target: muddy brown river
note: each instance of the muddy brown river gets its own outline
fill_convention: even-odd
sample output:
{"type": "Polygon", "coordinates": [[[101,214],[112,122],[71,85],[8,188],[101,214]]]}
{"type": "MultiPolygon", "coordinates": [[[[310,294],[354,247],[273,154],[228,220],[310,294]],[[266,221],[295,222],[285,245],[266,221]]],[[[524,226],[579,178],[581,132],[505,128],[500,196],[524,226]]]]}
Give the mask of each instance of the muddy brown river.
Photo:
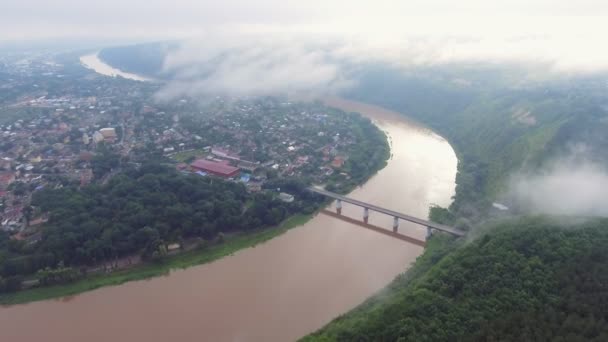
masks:
{"type": "MultiPolygon", "coordinates": [[[[321,327],[339,315],[348,311],[385,286],[408,267],[422,251],[421,247],[367,230],[321,214],[307,223],[265,243],[208,264],[171,272],[168,276],[103,288],[68,298],[0,308],[0,340],[9,342],[28,341],[62,342],[69,341],[181,341],[292,341],[321,327]]],[[[346,110],[360,112],[374,120],[389,137],[392,155],[387,167],[349,195],[355,198],[409,214],[427,218],[430,203],[448,205],[454,192],[457,159],[451,147],[443,138],[395,113],[373,106],[333,98],[327,103],[346,110]]],[[[421,239],[426,235],[424,228],[401,222],[400,231],[421,239]]],[[[393,219],[371,212],[370,223],[390,229],[393,219]]],[[[361,209],[344,204],[343,213],[356,218],[362,215],[361,209]]]]}

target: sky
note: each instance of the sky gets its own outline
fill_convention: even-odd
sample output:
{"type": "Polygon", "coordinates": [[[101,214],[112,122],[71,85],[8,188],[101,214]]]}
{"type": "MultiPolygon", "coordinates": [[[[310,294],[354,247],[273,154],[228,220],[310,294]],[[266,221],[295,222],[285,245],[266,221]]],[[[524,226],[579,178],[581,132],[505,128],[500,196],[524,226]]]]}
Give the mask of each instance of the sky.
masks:
{"type": "Polygon", "coordinates": [[[13,40],[70,37],[129,38],[151,39],[162,38],[191,37],[210,30],[296,32],[333,33],[355,35],[386,35],[391,37],[403,34],[416,35],[455,35],[500,36],[584,34],[601,31],[607,27],[605,21],[608,10],[608,2],[601,0],[511,0],[507,1],[487,0],[313,0],[303,1],[281,0],[211,0],[104,0],[3,0],[0,13],[0,40],[13,40]]]}
{"type": "Polygon", "coordinates": [[[311,0],[303,1],[281,0],[103,0],[2,0],[0,7],[0,42],[54,41],[67,40],[92,40],[121,42],[150,41],[165,39],[210,39],[227,35],[260,36],[281,36],[291,40],[312,39],[319,41],[339,39],[344,42],[343,49],[362,50],[411,63],[482,60],[538,60],[552,62],[557,70],[591,71],[608,68],[608,48],[604,42],[604,35],[608,30],[608,0],[458,0],[311,0]]]}

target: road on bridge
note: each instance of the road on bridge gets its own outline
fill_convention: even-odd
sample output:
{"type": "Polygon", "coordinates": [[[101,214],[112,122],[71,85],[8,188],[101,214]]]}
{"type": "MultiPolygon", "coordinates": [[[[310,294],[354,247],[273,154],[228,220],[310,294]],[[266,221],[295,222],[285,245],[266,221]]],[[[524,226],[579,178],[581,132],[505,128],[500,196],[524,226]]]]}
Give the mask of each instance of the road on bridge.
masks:
{"type": "Polygon", "coordinates": [[[308,190],[318,194],[361,207],[377,212],[381,213],[400,219],[418,224],[429,228],[434,229],[448,233],[458,237],[464,236],[465,232],[449,226],[440,224],[401,213],[364,202],[350,198],[322,189],[313,187],[309,187],[308,190]]]}

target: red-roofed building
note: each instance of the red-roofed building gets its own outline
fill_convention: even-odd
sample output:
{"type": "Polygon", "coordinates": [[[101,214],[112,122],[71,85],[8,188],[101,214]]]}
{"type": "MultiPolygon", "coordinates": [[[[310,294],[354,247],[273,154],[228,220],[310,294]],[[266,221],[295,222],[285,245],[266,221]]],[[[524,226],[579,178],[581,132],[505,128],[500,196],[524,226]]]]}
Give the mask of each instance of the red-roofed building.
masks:
{"type": "Polygon", "coordinates": [[[0,174],[0,189],[6,189],[9,185],[15,181],[15,174],[11,172],[12,173],[4,173],[0,174]]]}
{"type": "Polygon", "coordinates": [[[344,165],[345,159],[345,158],[340,156],[336,156],[331,163],[332,167],[336,168],[340,168],[344,165]]]}
{"type": "Polygon", "coordinates": [[[200,159],[193,162],[190,166],[195,171],[200,171],[226,178],[231,178],[237,176],[239,172],[239,168],[237,167],[231,166],[226,163],[220,163],[202,159],[200,159]]]}

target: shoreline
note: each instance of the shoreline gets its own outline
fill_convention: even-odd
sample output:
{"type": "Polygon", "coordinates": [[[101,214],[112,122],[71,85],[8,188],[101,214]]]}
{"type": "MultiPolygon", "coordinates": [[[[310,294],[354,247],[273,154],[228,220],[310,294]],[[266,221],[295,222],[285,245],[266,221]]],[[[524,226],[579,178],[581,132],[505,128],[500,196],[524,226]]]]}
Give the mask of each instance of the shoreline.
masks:
{"type": "Polygon", "coordinates": [[[155,82],[156,80],[143,76],[123,71],[108,64],[98,57],[100,51],[96,51],[96,52],[79,57],[79,60],[82,66],[99,74],[114,78],[119,77],[136,81],[145,82],[155,82]]]}
{"type": "Polygon", "coordinates": [[[228,238],[224,242],[201,249],[196,249],[179,253],[171,256],[159,263],[145,262],[129,268],[108,273],[98,273],[84,278],[73,283],[43,287],[32,288],[10,293],[0,294],[0,307],[3,308],[40,301],[65,298],[108,286],[117,286],[128,282],[144,280],[168,274],[173,271],[197,266],[212,262],[231,255],[241,250],[254,247],[283,234],[291,229],[302,225],[314,218],[318,213],[309,214],[297,214],[288,218],[278,226],[256,230],[252,232],[240,233],[228,238]]]}
{"type": "MultiPolygon", "coordinates": [[[[320,208],[311,214],[294,214],[277,226],[257,229],[251,232],[238,232],[232,236],[226,237],[224,242],[212,244],[202,249],[185,250],[170,256],[160,262],[144,261],[125,268],[114,269],[108,272],[99,271],[89,274],[74,282],[49,286],[38,286],[24,289],[14,292],[0,294],[0,307],[5,308],[13,306],[48,300],[68,299],[72,296],[110,286],[117,286],[134,281],[139,281],[170,274],[173,271],[207,264],[266,242],[285,233],[291,229],[303,225],[315,217],[332,202],[326,200],[320,208]]],[[[392,156],[392,146],[389,137],[378,124],[373,122],[377,129],[384,134],[388,146],[388,150],[381,163],[375,166],[370,172],[360,183],[346,189],[346,193],[350,193],[368,182],[387,166],[392,156]]],[[[327,103],[328,107],[343,110],[340,106],[327,103]]],[[[84,66],[95,71],[98,70],[83,62],[84,66]]],[[[358,113],[363,116],[374,120],[364,113],[358,113]]],[[[94,55],[88,55],[80,58],[89,57],[94,55]]],[[[103,74],[112,77],[116,76],[103,74]]]]}

